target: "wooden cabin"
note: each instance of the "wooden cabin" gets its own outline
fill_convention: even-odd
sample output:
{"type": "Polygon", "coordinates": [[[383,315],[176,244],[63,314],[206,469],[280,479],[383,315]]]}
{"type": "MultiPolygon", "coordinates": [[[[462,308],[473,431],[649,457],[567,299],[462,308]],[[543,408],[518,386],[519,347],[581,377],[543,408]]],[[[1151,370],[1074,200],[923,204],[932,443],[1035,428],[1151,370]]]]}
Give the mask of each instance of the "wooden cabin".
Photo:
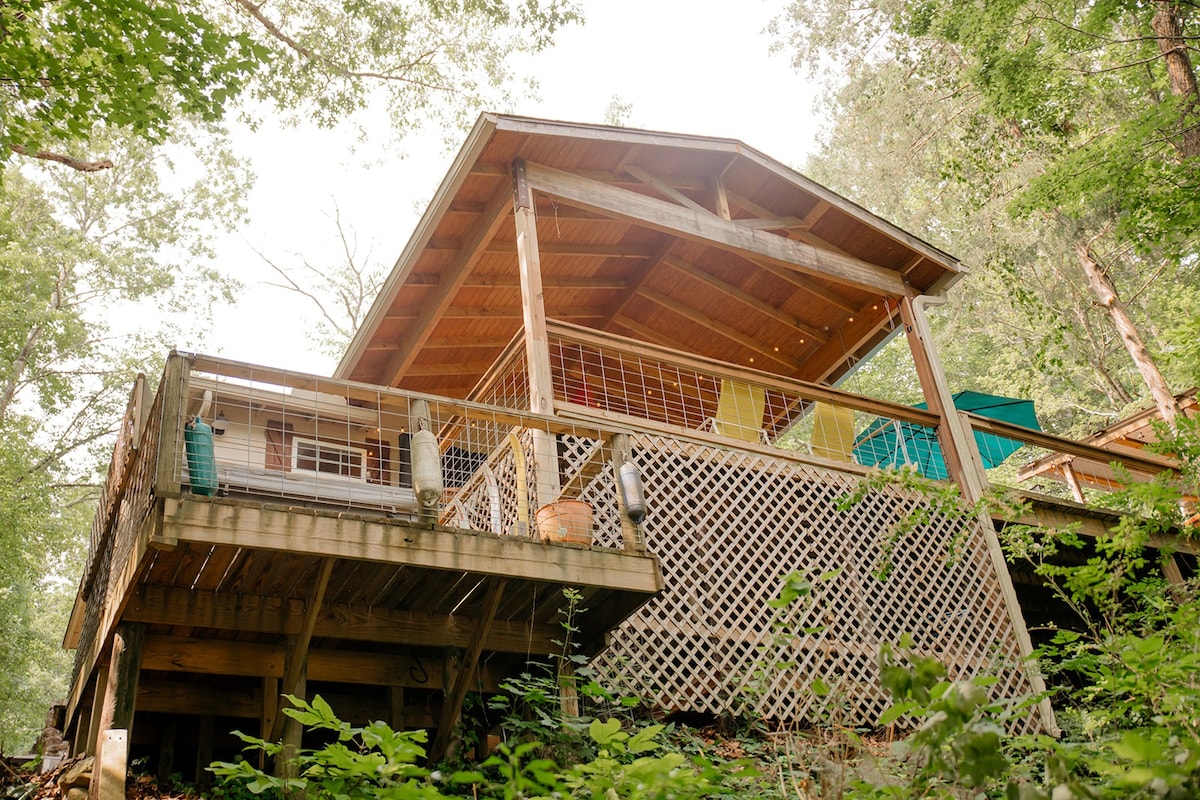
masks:
{"type": "MultiPolygon", "coordinates": [[[[1026,663],[1030,637],[990,519],[933,517],[901,536],[895,523],[928,502],[913,488],[868,483],[874,465],[913,465],[935,444],[944,473],[972,499],[987,481],[974,432],[1053,449],[1088,446],[957,411],[933,349],[924,311],[964,274],[957,260],[738,141],[484,114],[476,124],[332,379],[184,353],[171,356],[161,383],[136,386],[120,435],[66,643],[78,651],[67,722],[77,752],[129,730],[131,751],[169,762],[177,750],[204,760],[230,727],[289,737],[278,711],[280,693],[323,693],[347,719],[387,716],[394,725],[435,727],[434,754],[444,751],[465,694],[495,692],[503,679],[556,652],[564,587],[581,590],[575,645],[622,690],[664,709],[870,726],[888,703],[875,675],[878,648],[907,634],[959,676],[994,671],[1000,695],[1029,694],[1042,684],[1026,663]],[[913,408],[836,388],[876,348],[898,336],[907,345],[928,408],[913,408]],[[795,572],[812,582],[812,594],[789,609],[774,609],[781,577],[795,572]],[[190,454],[198,418],[214,430],[211,466],[190,454]]],[[[1054,729],[1050,706],[1044,702],[1025,727],[1054,729]]]]}

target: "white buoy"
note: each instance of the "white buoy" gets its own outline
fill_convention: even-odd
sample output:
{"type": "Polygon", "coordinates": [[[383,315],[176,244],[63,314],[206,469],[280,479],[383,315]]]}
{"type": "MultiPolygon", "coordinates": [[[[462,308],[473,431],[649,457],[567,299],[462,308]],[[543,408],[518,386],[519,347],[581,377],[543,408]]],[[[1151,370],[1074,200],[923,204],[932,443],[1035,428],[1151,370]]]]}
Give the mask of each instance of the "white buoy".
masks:
{"type": "Polygon", "coordinates": [[[441,454],[436,435],[432,432],[427,402],[422,400],[413,400],[410,405],[410,418],[415,429],[410,439],[412,474],[413,486],[423,517],[431,513],[435,514],[443,492],[443,479],[441,465],[441,454]]]}

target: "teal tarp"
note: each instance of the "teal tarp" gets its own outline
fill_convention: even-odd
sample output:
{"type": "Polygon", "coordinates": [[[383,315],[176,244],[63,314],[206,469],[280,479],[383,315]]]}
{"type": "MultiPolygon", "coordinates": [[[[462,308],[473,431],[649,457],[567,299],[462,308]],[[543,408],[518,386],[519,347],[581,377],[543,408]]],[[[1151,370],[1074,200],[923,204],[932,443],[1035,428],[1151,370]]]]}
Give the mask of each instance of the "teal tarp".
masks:
{"type": "MultiPolygon", "coordinates": [[[[863,465],[885,467],[913,466],[924,476],[933,479],[947,479],[948,475],[943,455],[934,429],[912,423],[878,418],[856,437],[853,453],[857,462],[863,465]]],[[[1041,431],[1032,401],[967,391],[953,394],[955,408],[1034,430],[1041,431]]],[[[974,435],[985,467],[995,467],[1022,446],[1021,442],[992,434],[976,431],[974,435]]],[[[916,408],[927,408],[927,404],[921,403],[916,408]]]]}

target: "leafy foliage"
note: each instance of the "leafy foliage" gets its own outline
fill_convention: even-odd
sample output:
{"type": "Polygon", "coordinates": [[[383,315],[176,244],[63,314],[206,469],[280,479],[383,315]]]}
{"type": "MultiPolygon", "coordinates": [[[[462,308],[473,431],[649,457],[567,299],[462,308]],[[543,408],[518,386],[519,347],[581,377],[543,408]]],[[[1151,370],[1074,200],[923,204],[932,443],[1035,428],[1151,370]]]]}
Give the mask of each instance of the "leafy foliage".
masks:
{"type": "Polygon", "coordinates": [[[246,31],[224,29],[220,21],[182,4],[131,0],[116,2],[52,2],[48,0],[5,0],[0,6],[0,81],[7,99],[0,107],[0,144],[6,152],[15,146],[31,150],[89,138],[98,124],[127,129],[150,141],[163,141],[184,116],[212,122],[220,118],[228,99],[243,89],[248,78],[264,64],[269,52],[253,41],[246,31]]]}
{"type": "MultiPolygon", "coordinates": [[[[241,0],[185,4],[139,0],[94,0],[89,1],[6,0],[0,4],[0,84],[8,100],[0,106],[0,158],[17,153],[54,157],[45,151],[92,140],[97,128],[122,129],[147,142],[163,142],[186,122],[211,124],[236,107],[257,118],[257,104],[267,104],[275,113],[332,127],[379,100],[389,106],[394,130],[401,134],[434,119],[457,123],[476,112],[485,100],[504,103],[502,88],[512,79],[507,62],[514,53],[541,50],[559,27],[582,19],[570,0],[455,0],[316,2],[289,0],[264,4],[241,0]]],[[[86,170],[111,166],[112,158],[99,162],[52,157],[86,170]]]]}

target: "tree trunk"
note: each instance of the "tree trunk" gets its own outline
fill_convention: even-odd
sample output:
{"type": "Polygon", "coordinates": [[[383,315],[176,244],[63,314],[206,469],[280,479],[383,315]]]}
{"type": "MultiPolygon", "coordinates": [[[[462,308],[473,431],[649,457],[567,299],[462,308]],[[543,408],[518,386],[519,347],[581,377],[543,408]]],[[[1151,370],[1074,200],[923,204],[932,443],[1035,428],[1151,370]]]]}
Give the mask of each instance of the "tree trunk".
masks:
{"type": "Polygon", "coordinates": [[[1147,386],[1163,419],[1171,428],[1175,429],[1175,419],[1181,410],[1173,394],[1148,350],[1110,278],[1093,256],[1087,242],[1077,242],[1075,246],[1078,259],[1087,277],[1089,285],[1101,306],[1108,312],[1129,354],[1147,386]]]}
{"type": "Polygon", "coordinates": [[[1151,21],[1151,27],[1155,34],[1166,65],[1169,88],[1173,95],[1184,99],[1182,107],[1183,122],[1180,139],[1176,146],[1183,158],[1200,157],[1200,121],[1193,119],[1200,103],[1200,92],[1194,67],[1190,59],[1183,33],[1183,22],[1172,0],[1155,0],[1156,13],[1151,21]]]}

